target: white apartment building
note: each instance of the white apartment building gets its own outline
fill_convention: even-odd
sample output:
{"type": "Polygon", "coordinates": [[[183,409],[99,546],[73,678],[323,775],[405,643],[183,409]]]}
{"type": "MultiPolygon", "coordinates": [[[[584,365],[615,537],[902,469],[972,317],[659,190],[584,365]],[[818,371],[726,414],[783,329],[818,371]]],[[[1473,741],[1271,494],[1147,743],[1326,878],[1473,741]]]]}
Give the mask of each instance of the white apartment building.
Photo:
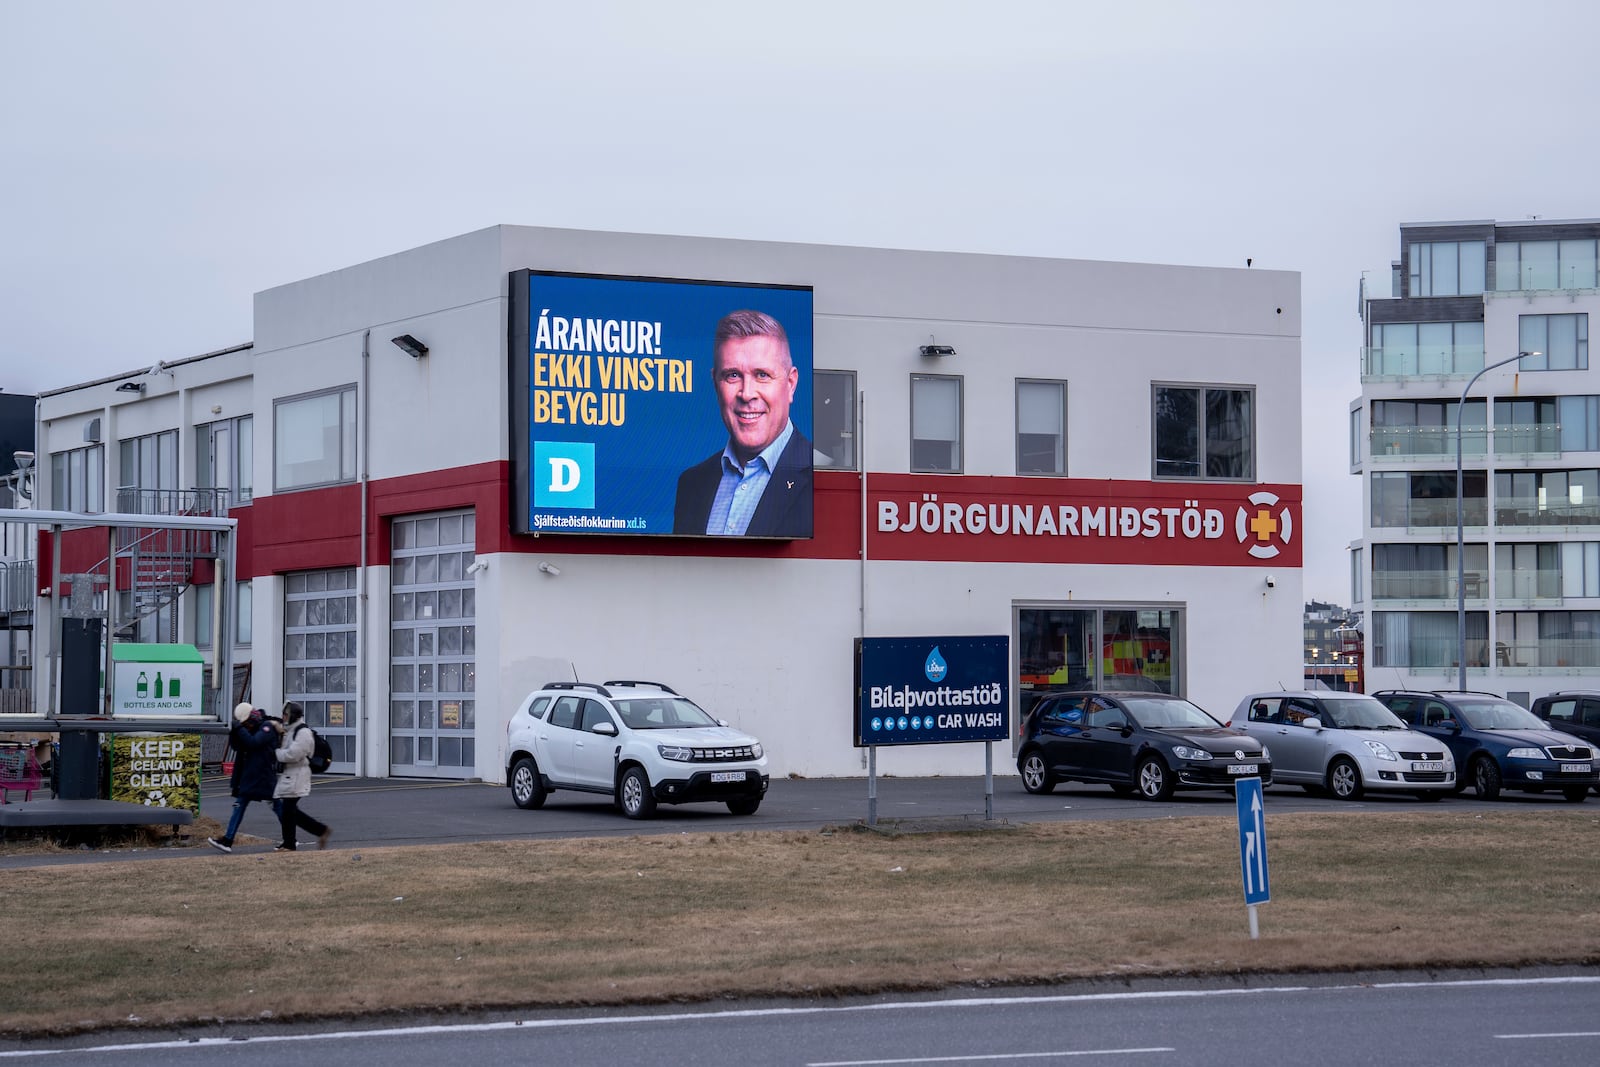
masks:
{"type": "Polygon", "coordinates": [[[1362,396],[1351,405],[1351,465],[1368,487],[1363,538],[1352,546],[1353,603],[1365,616],[1366,688],[1456,688],[1464,661],[1468,688],[1500,692],[1522,702],[1557,689],[1600,686],[1600,370],[1590,364],[1590,320],[1600,306],[1600,220],[1424,223],[1402,225],[1389,298],[1363,298],[1362,396]],[[1462,512],[1458,531],[1456,469],[1460,449],[1462,512]],[[1458,609],[1465,604],[1465,641],[1458,625],[1458,609]]]}

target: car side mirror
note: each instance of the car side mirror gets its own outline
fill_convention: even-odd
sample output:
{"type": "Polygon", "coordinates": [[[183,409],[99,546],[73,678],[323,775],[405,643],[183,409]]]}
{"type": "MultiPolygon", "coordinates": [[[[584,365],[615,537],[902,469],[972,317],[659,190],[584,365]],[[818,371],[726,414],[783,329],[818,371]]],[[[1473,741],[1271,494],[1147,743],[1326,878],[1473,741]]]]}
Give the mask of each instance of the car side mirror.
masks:
{"type": "Polygon", "coordinates": [[[612,737],[617,736],[618,730],[613,722],[608,720],[599,722],[591,729],[593,733],[612,737]]]}
{"type": "Polygon", "coordinates": [[[1319,730],[1323,729],[1323,725],[1318,717],[1312,716],[1308,716],[1301,721],[1300,725],[1304,728],[1311,730],[1319,730]]]}

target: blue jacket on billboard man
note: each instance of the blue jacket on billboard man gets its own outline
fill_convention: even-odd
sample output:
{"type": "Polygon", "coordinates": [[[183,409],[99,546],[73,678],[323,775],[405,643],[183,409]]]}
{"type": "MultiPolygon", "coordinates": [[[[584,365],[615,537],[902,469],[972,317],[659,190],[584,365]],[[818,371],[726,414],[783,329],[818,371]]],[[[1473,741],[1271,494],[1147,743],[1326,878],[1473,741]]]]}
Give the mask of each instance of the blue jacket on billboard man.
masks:
{"type": "Polygon", "coordinates": [[[723,422],[730,436],[724,449],[683,472],[678,479],[674,509],[674,533],[768,537],[810,537],[813,532],[813,445],[794,425],[788,416],[800,377],[790,355],[787,333],[777,320],[761,311],[743,310],[730,313],[718,323],[713,339],[713,379],[723,422]]]}

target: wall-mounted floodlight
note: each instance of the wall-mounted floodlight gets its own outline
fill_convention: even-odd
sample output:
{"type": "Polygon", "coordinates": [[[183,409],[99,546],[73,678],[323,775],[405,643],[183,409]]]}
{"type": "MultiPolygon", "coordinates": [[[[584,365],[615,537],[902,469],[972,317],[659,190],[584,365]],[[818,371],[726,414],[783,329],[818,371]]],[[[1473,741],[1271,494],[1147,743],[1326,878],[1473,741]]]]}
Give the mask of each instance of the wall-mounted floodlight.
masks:
{"type": "Polygon", "coordinates": [[[116,386],[115,391],[122,392],[137,393],[142,394],[146,389],[146,383],[142,382],[129,380],[123,382],[116,386]]]}
{"type": "Polygon", "coordinates": [[[926,357],[933,357],[952,356],[956,354],[955,350],[951,345],[930,344],[920,346],[920,354],[926,357]]]}
{"type": "Polygon", "coordinates": [[[392,343],[414,359],[419,359],[427,355],[429,350],[428,346],[410,334],[403,334],[392,339],[392,343]]]}

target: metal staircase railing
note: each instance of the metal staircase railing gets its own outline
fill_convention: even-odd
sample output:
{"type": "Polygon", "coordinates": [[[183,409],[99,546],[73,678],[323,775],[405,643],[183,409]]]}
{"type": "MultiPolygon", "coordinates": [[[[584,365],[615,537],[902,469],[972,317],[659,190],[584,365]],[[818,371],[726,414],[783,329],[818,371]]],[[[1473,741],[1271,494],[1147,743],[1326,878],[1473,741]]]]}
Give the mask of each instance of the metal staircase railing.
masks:
{"type": "MultiPolygon", "coordinates": [[[[199,517],[225,516],[228,508],[227,489],[149,490],[125,487],[117,491],[117,510],[125,514],[151,515],[154,520],[151,527],[119,528],[116,533],[117,573],[131,575],[130,585],[132,610],[119,620],[118,635],[127,636],[141,620],[171,605],[189,585],[196,560],[216,558],[216,536],[208,531],[174,530],[159,525],[159,515],[199,517]]],[[[97,601],[103,592],[108,597],[114,592],[108,589],[109,559],[102,559],[87,572],[94,580],[97,601]]]]}

